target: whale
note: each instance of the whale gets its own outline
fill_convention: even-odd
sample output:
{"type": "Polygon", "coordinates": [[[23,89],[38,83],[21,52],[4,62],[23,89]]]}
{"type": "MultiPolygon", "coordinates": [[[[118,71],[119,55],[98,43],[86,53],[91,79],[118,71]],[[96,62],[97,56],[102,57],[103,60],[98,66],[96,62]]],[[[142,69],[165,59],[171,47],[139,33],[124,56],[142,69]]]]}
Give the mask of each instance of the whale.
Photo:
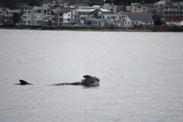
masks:
{"type": "Polygon", "coordinates": [[[19,80],[20,83],[14,85],[33,85],[23,80],[19,80]]]}
{"type": "MultiPolygon", "coordinates": [[[[84,75],[83,78],[85,79],[83,79],[79,82],[67,83],[63,83],[51,84],[56,86],[67,85],[82,85],[87,87],[94,86],[98,86],[100,81],[98,77],[88,75],[84,75]]],[[[23,80],[19,80],[20,83],[14,85],[31,85],[33,84],[26,82],[28,81],[23,80]]]]}
{"type": "Polygon", "coordinates": [[[82,79],[81,82],[66,83],[61,83],[55,84],[53,84],[57,86],[64,85],[77,85],[90,86],[98,86],[100,81],[98,77],[87,75],[85,75],[82,77],[86,79],[82,79]]]}

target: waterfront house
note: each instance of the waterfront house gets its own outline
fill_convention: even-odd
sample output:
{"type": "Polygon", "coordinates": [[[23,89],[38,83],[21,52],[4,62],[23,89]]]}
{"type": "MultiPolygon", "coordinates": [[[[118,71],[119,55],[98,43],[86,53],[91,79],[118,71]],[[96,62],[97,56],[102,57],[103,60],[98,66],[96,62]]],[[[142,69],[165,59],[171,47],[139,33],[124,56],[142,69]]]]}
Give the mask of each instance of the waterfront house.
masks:
{"type": "Polygon", "coordinates": [[[49,12],[50,10],[50,6],[49,8],[48,4],[44,4],[40,7],[36,7],[38,6],[33,7],[34,14],[33,17],[34,15],[33,22],[34,20],[34,25],[43,25],[44,22],[43,21],[45,17],[49,12]]]}
{"type": "Polygon", "coordinates": [[[182,18],[167,18],[165,19],[166,25],[167,26],[181,26],[181,22],[182,18]]]}
{"type": "Polygon", "coordinates": [[[34,23],[33,18],[34,10],[33,12],[33,7],[27,7],[27,9],[24,9],[23,12],[22,17],[21,17],[24,25],[33,25],[34,23]]]}
{"type": "Polygon", "coordinates": [[[72,9],[68,9],[64,12],[63,13],[63,24],[67,24],[65,25],[70,24],[75,24],[75,20],[74,13],[75,13],[74,9],[70,8],[72,9]]]}
{"type": "Polygon", "coordinates": [[[143,13],[136,13],[124,12],[120,12],[117,14],[117,18],[118,26],[121,27],[127,27],[142,26],[153,26],[154,20],[153,22],[152,15],[153,14],[143,13]]]}
{"type": "Polygon", "coordinates": [[[46,16],[50,11],[50,6],[49,8],[48,4],[44,4],[40,7],[36,6],[32,7],[28,7],[25,11],[24,9],[22,17],[23,23],[25,25],[39,25],[39,26],[43,25],[44,21],[44,19],[46,16]]]}
{"type": "Polygon", "coordinates": [[[95,9],[88,6],[79,6],[77,10],[76,8],[74,15],[76,24],[84,24],[85,23],[85,19],[88,15],[88,13],[95,11],[95,9]]]}
{"type": "Polygon", "coordinates": [[[98,7],[92,6],[94,7],[89,8],[81,9],[76,10],[75,14],[76,18],[76,22],[80,22],[78,23],[81,24],[92,26],[103,26],[107,23],[105,22],[109,22],[106,20],[110,20],[112,18],[116,18],[116,14],[113,14],[115,13],[105,9],[102,9],[98,7]]]}
{"type": "Polygon", "coordinates": [[[15,13],[19,13],[22,11],[18,10],[13,10],[7,9],[3,9],[3,10],[1,14],[1,22],[4,24],[13,24],[13,14],[15,13]]]}
{"type": "Polygon", "coordinates": [[[55,26],[59,26],[67,24],[73,24],[74,22],[74,17],[73,15],[74,11],[74,7],[66,6],[64,7],[59,7],[53,10],[52,8],[51,21],[51,25],[55,26]]]}
{"type": "Polygon", "coordinates": [[[0,24],[4,24],[4,15],[7,14],[7,13],[9,9],[9,8],[4,7],[0,7],[0,24]]]}
{"type": "Polygon", "coordinates": [[[154,20],[153,22],[152,15],[150,14],[128,14],[128,16],[131,21],[130,25],[131,23],[131,26],[153,26],[154,20]]]}
{"type": "Polygon", "coordinates": [[[115,13],[105,9],[95,9],[95,11],[88,13],[88,15],[85,19],[85,23],[88,25],[104,26],[105,24],[109,24],[113,23],[114,18],[116,18],[116,14],[113,14],[115,13]]]}

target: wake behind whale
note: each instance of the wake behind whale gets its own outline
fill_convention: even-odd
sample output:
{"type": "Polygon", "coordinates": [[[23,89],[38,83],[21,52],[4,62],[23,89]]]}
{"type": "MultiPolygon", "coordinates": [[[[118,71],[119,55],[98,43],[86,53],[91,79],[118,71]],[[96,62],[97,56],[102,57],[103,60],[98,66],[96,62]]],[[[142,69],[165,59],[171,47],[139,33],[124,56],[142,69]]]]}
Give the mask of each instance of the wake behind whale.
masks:
{"type": "MultiPolygon", "coordinates": [[[[89,87],[91,86],[95,86],[99,85],[100,80],[98,80],[100,79],[94,76],[86,75],[82,76],[86,79],[81,80],[81,82],[66,83],[62,83],[54,84],[52,84],[56,86],[67,85],[81,85],[89,87]]],[[[33,85],[29,83],[24,80],[19,80],[20,83],[16,84],[17,85],[33,85]]]]}

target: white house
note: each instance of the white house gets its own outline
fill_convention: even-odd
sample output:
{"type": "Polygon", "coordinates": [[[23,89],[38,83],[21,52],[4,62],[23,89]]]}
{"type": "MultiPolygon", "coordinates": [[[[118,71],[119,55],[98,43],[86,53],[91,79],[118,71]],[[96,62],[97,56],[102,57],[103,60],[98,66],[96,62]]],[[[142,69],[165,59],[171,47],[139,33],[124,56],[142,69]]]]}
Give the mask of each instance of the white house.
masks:
{"type": "Polygon", "coordinates": [[[75,18],[74,15],[75,11],[72,9],[67,12],[63,13],[63,24],[74,24],[75,23],[74,18],[75,18]]]}
{"type": "Polygon", "coordinates": [[[33,7],[29,7],[25,10],[23,10],[23,14],[22,17],[21,17],[24,25],[33,25],[34,24],[33,19],[33,13],[34,15],[33,7]]]}

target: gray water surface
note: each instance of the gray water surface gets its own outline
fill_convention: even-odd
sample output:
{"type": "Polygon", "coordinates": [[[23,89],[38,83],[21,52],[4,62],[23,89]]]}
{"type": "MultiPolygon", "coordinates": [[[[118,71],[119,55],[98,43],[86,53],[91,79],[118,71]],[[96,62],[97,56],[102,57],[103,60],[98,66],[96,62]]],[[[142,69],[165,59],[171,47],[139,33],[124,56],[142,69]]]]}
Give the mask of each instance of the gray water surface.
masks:
{"type": "Polygon", "coordinates": [[[47,31],[25,30],[0,30],[0,118],[0,122],[182,122],[183,120],[183,33],[159,33],[115,32],[106,32],[62,31],[47,31]],[[100,86],[92,88],[86,88],[82,86],[53,86],[50,84],[66,82],[74,82],[82,80],[82,76],[87,74],[96,76],[101,79],[100,86]],[[21,79],[25,80],[35,85],[25,86],[14,85],[21,79]]]}

